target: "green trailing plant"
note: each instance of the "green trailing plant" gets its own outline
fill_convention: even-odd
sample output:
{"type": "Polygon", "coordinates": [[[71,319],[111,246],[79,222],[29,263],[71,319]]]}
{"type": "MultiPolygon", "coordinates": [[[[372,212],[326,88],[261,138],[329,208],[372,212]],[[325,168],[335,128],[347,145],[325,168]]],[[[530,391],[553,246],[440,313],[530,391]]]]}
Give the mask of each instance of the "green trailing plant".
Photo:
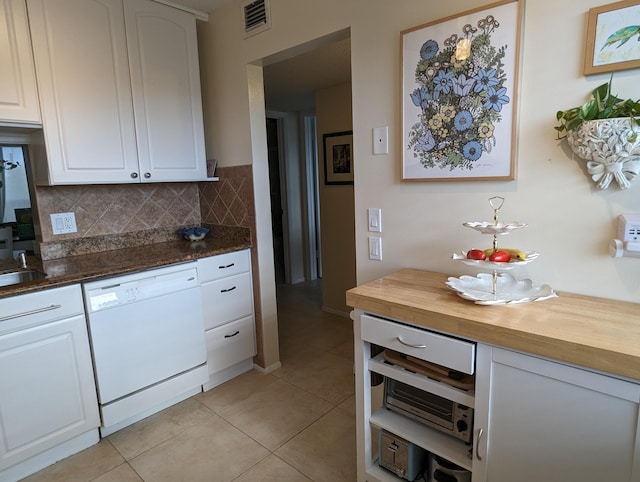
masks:
{"type": "Polygon", "coordinates": [[[572,130],[578,129],[583,122],[591,120],[616,118],[625,117],[629,118],[634,133],[629,137],[629,142],[633,142],[637,139],[638,123],[640,116],[640,99],[636,100],[628,99],[624,100],[619,98],[611,93],[613,75],[608,82],[601,85],[592,91],[590,100],[581,106],[557,112],[556,118],[559,123],[555,128],[558,133],[558,140],[566,137],[567,133],[572,130]]]}

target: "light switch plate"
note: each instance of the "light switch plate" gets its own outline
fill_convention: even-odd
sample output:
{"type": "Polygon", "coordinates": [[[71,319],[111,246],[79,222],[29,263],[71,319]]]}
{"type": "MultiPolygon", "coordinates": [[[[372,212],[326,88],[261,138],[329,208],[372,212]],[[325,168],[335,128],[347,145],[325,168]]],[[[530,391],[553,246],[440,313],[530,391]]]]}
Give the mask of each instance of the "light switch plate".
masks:
{"type": "Polygon", "coordinates": [[[381,225],[381,208],[368,208],[368,232],[382,232],[381,225]]]}
{"type": "Polygon", "coordinates": [[[382,238],[378,236],[371,236],[368,238],[369,244],[369,259],[374,260],[382,260],[382,238]]]}
{"type": "Polygon", "coordinates": [[[388,139],[388,125],[383,127],[379,127],[373,128],[373,155],[385,154],[389,154],[388,139]]]}

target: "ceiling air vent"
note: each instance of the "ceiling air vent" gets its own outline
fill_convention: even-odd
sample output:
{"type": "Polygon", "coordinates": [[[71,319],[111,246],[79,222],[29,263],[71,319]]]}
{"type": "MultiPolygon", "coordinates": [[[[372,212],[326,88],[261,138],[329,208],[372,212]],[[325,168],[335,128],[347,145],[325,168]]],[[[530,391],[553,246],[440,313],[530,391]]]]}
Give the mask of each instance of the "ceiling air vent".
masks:
{"type": "Polygon", "coordinates": [[[269,8],[267,0],[255,0],[244,2],[242,6],[243,10],[245,38],[255,35],[271,28],[271,21],[269,8]]]}

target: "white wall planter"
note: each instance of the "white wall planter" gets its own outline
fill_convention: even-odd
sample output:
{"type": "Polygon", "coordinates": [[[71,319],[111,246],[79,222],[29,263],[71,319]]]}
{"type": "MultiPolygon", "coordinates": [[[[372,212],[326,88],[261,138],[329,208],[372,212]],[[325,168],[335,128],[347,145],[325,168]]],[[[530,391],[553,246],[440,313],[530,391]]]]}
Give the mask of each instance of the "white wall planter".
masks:
{"type": "Polygon", "coordinates": [[[636,126],[632,126],[629,118],[614,118],[612,119],[593,120],[583,122],[580,127],[567,133],[567,141],[573,152],[581,158],[587,161],[588,172],[598,189],[607,189],[614,179],[621,189],[627,189],[640,172],[640,132],[634,142],[628,141],[634,129],[640,129],[636,126]]]}

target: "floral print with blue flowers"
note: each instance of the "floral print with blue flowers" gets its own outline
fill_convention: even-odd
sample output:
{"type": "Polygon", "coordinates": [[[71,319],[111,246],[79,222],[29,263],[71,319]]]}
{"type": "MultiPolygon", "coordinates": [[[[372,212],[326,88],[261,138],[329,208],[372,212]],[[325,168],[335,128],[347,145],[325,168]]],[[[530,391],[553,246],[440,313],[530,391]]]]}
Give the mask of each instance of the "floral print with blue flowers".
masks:
{"type": "Polygon", "coordinates": [[[412,104],[421,110],[417,122],[409,131],[409,149],[425,168],[436,168],[453,170],[472,170],[483,155],[489,154],[496,145],[494,133],[497,124],[502,121],[501,112],[504,106],[510,103],[510,94],[505,86],[507,78],[503,63],[507,46],[494,46],[491,42],[491,34],[501,26],[493,15],[488,15],[478,21],[476,25],[466,24],[460,34],[454,33],[443,41],[441,46],[435,39],[429,39],[422,45],[415,72],[416,88],[410,94],[412,104]]]}

